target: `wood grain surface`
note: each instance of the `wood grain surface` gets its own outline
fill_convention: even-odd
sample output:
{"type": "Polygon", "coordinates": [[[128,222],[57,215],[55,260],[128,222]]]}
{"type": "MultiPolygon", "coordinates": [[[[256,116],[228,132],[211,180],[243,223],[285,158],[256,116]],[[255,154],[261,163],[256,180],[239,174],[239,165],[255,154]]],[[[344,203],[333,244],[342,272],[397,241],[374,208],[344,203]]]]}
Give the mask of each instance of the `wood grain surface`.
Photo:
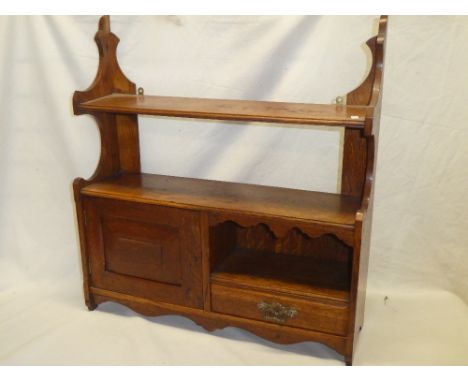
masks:
{"type": "Polygon", "coordinates": [[[359,198],[337,194],[306,191],[275,187],[217,181],[150,174],[126,174],[103,181],[90,184],[82,189],[82,193],[86,195],[154,204],[205,209],[237,211],[268,216],[277,216],[308,220],[353,227],[356,212],[360,206],[359,198]]]}
{"type": "Polygon", "coordinates": [[[90,100],[79,105],[80,110],[91,112],[110,112],[122,114],[144,114],[148,115],[193,118],[282,123],[339,126],[347,126],[355,128],[363,128],[367,108],[363,106],[356,106],[275,102],[243,100],[213,99],[178,97],[119,94],[111,94],[106,96],[90,100]]]}

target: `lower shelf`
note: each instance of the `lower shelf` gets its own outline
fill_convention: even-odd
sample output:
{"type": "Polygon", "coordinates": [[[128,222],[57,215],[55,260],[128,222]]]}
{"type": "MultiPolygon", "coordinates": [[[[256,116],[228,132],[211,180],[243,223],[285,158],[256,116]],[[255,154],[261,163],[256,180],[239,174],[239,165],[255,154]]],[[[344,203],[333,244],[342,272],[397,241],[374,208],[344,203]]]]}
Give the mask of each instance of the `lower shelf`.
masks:
{"type": "Polygon", "coordinates": [[[211,275],[211,282],[242,288],[263,291],[271,291],[298,296],[306,298],[319,299],[347,303],[349,298],[351,262],[296,255],[272,253],[242,248],[235,248],[216,268],[211,275]]]}
{"type": "Polygon", "coordinates": [[[356,211],[361,207],[360,198],[344,195],[247,184],[149,174],[127,174],[90,184],[81,190],[82,194],[90,196],[183,208],[184,209],[226,211],[260,216],[277,217],[318,223],[330,227],[331,232],[338,229],[352,233],[354,229],[356,211]]]}

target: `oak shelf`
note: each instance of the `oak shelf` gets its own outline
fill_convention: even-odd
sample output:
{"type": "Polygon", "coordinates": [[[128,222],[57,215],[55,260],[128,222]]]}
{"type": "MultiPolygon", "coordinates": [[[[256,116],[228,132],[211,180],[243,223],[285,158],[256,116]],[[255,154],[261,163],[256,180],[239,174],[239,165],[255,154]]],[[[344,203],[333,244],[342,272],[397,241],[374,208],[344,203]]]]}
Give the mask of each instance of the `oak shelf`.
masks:
{"type": "Polygon", "coordinates": [[[199,179],[142,173],[140,174],[126,174],[92,183],[81,189],[84,195],[137,202],[200,210],[221,210],[227,212],[247,213],[270,217],[278,217],[319,222],[326,224],[343,226],[352,230],[355,222],[355,215],[360,206],[360,198],[346,195],[308,191],[266,186],[199,179]]]}
{"type": "Polygon", "coordinates": [[[357,128],[363,128],[368,107],[364,106],[329,105],[297,103],[275,102],[240,100],[214,99],[141,95],[112,94],[81,103],[78,107],[83,111],[94,112],[105,112],[161,116],[208,119],[223,120],[278,123],[341,126],[345,126],[357,128]]]}
{"type": "Polygon", "coordinates": [[[73,110],[76,115],[87,114],[93,116],[99,128],[101,147],[99,162],[90,179],[76,178],[73,185],[79,231],[85,303],[90,310],[107,301],[119,302],[144,315],[182,314],[210,331],[228,326],[241,327],[273,342],[288,344],[306,341],[318,341],[332,348],[344,357],[346,364],[351,365],[359,333],[363,324],[372,217],[376,151],[379,124],[387,16],[380,17],[378,34],[367,41],[372,57],[370,71],[360,86],[346,94],[343,104],[321,105],[298,103],[157,96],[144,95],[123,73],[117,61],[118,37],[110,31],[110,16],[102,16],[95,37],[99,53],[99,66],[95,80],[88,89],[73,93],[73,110]],[[141,173],[138,115],[268,123],[340,126],[344,128],[341,183],[340,193],[334,194],[268,186],[141,173]]]}

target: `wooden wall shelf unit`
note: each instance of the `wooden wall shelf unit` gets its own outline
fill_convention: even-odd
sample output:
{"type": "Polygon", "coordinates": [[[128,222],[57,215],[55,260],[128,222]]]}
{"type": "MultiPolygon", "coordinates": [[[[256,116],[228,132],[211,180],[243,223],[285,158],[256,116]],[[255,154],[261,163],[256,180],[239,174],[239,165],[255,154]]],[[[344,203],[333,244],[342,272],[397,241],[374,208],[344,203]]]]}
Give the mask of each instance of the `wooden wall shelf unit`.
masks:
{"type": "Polygon", "coordinates": [[[376,143],[380,113],[384,50],[387,17],[380,18],[378,35],[366,41],[374,59],[369,74],[359,87],[347,94],[345,104],[322,105],[259,101],[206,99],[138,95],[135,84],[128,80],[119,67],[116,56],[118,38],[111,32],[109,16],[102,16],[95,39],[99,50],[99,66],[95,80],[87,90],[74,92],[73,102],[74,114],[92,114],[99,128],[101,140],[101,153],[96,172],[87,180],[77,178],[73,185],[78,219],[86,305],[92,310],[105,301],[119,302],[144,315],[180,314],[189,318],[210,331],[228,326],[243,328],[271,341],[286,344],[304,341],[317,341],[327,345],[344,356],[346,364],[351,364],[357,337],[363,321],[371,226],[376,143]],[[344,126],[344,139],[341,194],[336,194],[141,173],[138,128],[138,114],[176,117],[336,126],[344,126]]]}

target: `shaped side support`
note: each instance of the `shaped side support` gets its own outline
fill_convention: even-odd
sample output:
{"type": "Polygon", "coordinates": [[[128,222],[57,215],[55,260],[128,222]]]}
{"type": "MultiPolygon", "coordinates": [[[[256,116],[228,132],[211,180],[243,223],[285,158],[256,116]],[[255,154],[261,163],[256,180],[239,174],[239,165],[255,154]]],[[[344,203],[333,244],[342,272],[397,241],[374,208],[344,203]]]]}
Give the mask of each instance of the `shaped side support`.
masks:
{"type": "MultiPolygon", "coordinates": [[[[74,196],[76,205],[81,252],[85,301],[90,311],[96,307],[90,292],[90,282],[91,278],[88,261],[86,230],[86,212],[83,205],[83,198],[80,190],[91,182],[125,173],[140,173],[140,159],[137,115],[131,115],[104,113],[88,113],[94,118],[99,128],[101,144],[100,158],[94,174],[88,179],[76,178],[73,183],[74,196]]],[[[110,30],[110,16],[102,16],[99,21],[99,26],[95,38],[99,53],[99,64],[96,76],[90,87],[84,91],[75,91],[73,98],[73,108],[75,115],[85,114],[80,105],[87,101],[114,93],[136,94],[136,86],[123,73],[118,64],[116,51],[119,40],[110,30]]]]}

